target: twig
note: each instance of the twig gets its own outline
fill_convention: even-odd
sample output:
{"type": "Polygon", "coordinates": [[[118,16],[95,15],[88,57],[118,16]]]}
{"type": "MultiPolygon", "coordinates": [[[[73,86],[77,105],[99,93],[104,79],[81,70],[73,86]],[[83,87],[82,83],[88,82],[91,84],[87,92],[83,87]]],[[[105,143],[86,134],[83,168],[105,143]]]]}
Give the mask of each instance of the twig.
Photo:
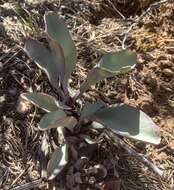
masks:
{"type": "Polygon", "coordinates": [[[39,187],[41,187],[42,185],[42,187],[46,185],[47,184],[42,183],[42,179],[40,179],[33,181],[19,186],[9,189],[12,190],[28,190],[33,189],[39,187]]]}
{"type": "Polygon", "coordinates": [[[16,52],[9,58],[3,63],[3,67],[4,66],[8,63],[10,62],[8,61],[10,61],[17,56],[17,54],[21,52],[21,49],[20,49],[16,52]]]}
{"type": "Polygon", "coordinates": [[[145,159],[144,155],[138,153],[133,149],[130,147],[121,139],[112,131],[108,129],[108,130],[105,131],[105,132],[114,142],[117,146],[119,145],[121,147],[131,156],[136,157],[137,160],[141,162],[154,172],[156,174],[161,177],[163,176],[163,171],[162,171],[156,166],[146,158],[145,159]]]}
{"type": "Polygon", "coordinates": [[[119,15],[121,18],[125,20],[125,16],[118,10],[110,0],[107,0],[108,2],[112,7],[119,15]]]}
{"type": "MultiPolygon", "coordinates": [[[[1,173],[2,172],[0,176],[0,188],[3,183],[4,183],[4,185],[7,180],[9,175],[9,170],[6,168],[0,168],[1,173]]],[[[1,136],[0,135],[0,137],[1,137],[1,136]]]]}
{"type": "Polygon", "coordinates": [[[13,185],[16,184],[19,179],[24,175],[29,167],[28,167],[20,173],[13,181],[11,185],[11,186],[15,186],[13,185]]]}
{"type": "Polygon", "coordinates": [[[161,5],[162,4],[172,1],[173,0],[162,0],[158,2],[156,2],[150,5],[148,9],[144,12],[137,18],[135,19],[133,24],[131,24],[127,31],[124,33],[124,37],[122,43],[122,47],[123,51],[125,48],[126,50],[125,43],[127,39],[128,35],[133,28],[139,23],[142,18],[143,20],[143,16],[144,18],[152,9],[157,7],[161,5]]]}

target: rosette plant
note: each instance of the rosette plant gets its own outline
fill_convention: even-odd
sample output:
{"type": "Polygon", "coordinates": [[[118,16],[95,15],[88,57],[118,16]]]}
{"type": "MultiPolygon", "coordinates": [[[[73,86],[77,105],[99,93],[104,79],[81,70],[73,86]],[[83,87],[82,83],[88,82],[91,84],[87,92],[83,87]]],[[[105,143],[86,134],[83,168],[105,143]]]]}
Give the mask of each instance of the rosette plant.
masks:
{"type": "MultiPolygon", "coordinates": [[[[51,129],[66,128],[74,130],[85,127],[87,123],[91,127],[102,127],[113,131],[117,135],[153,144],[159,144],[160,138],[158,128],[149,116],[148,116],[143,112],[131,106],[122,104],[109,105],[99,100],[93,103],[82,100],[83,93],[89,89],[91,85],[95,84],[106,78],[126,73],[135,67],[136,63],[136,54],[126,50],[118,52],[111,52],[105,53],[98,63],[95,66],[88,74],[86,80],[81,84],[80,89],[76,91],[76,93],[72,94],[68,83],[71,73],[75,67],[77,59],[77,54],[75,45],[65,24],[63,19],[59,18],[54,12],[49,12],[44,15],[46,37],[49,44],[49,49],[40,42],[32,38],[28,38],[25,43],[25,50],[29,56],[37,65],[41,69],[46,73],[50,83],[56,91],[57,97],[53,97],[47,94],[38,92],[33,92],[23,93],[21,96],[46,112],[42,118],[38,126],[41,131],[49,130],[51,129]]],[[[47,167],[48,171],[48,179],[52,179],[61,172],[68,162],[68,149],[69,145],[65,137],[65,141],[58,147],[54,151],[51,158],[48,163],[47,167]]]]}

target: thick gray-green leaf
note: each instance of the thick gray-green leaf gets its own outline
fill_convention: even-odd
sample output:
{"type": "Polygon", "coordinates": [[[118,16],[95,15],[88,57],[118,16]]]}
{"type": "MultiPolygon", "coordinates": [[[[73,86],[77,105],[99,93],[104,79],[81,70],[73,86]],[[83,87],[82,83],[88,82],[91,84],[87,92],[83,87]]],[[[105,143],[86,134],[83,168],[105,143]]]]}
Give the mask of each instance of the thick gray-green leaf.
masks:
{"type": "Polygon", "coordinates": [[[48,39],[51,50],[52,55],[54,60],[54,64],[55,64],[58,70],[57,71],[59,74],[60,81],[63,82],[64,77],[65,73],[65,60],[63,51],[60,45],[55,41],[50,38],[48,39]]]}
{"type": "Polygon", "coordinates": [[[60,108],[60,106],[59,108],[56,102],[56,99],[53,97],[47,94],[41,93],[32,93],[28,92],[30,93],[25,93],[21,94],[21,97],[28,101],[30,101],[32,103],[45,111],[50,112],[54,111],[60,108]]]}
{"type": "Polygon", "coordinates": [[[59,73],[59,66],[54,62],[52,54],[43,44],[34,39],[30,38],[28,38],[25,43],[25,47],[24,48],[27,53],[31,58],[38,66],[40,68],[46,73],[49,79],[51,84],[56,88],[59,89],[58,83],[59,73]]]}
{"type": "Polygon", "coordinates": [[[48,179],[51,180],[55,178],[64,168],[68,162],[68,145],[66,144],[62,144],[61,146],[56,149],[52,155],[51,159],[49,160],[47,168],[48,174],[48,179]]]}
{"type": "Polygon", "coordinates": [[[46,32],[48,33],[49,37],[56,41],[62,47],[65,59],[65,82],[67,82],[70,75],[75,66],[76,62],[76,49],[74,43],[66,26],[63,20],[64,19],[59,18],[58,15],[52,12],[47,12],[49,13],[45,14],[45,22],[46,32]]]}
{"type": "Polygon", "coordinates": [[[159,130],[155,123],[152,120],[152,119],[143,112],[133,107],[126,105],[125,105],[119,104],[121,105],[117,105],[110,107],[108,107],[101,109],[92,116],[91,119],[100,123],[107,127],[111,128],[115,133],[131,138],[154,144],[158,144],[160,143],[160,139],[159,130]]]}
{"type": "Polygon", "coordinates": [[[70,126],[75,127],[73,126],[77,124],[77,120],[72,116],[67,116],[65,112],[62,110],[58,110],[56,111],[55,111],[45,114],[41,120],[39,124],[39,129],[42,130],[47,130],[52,128],[63,127],[72,127],[70,126]]]}
{"type": "Polygon", "coordinates": [[[78,98],[84,92],[92,85],[104,79],[104,78],[111,77],[116,75],[125,73],[131,70],[135,66],[136,62],[136,54],[128,51],[120,51],[122,52],[112,53],[107,53],[104,55],[96,66],[96,67],[92,69],[89,73],[85,82],[81,85],[79,93],[77,96],[78,98]]]}
{"type": "Polygon", "coordinates": [[[100,100],[99,100],[94,103],[93,104],[87,101],[86,101],[83,109],[81,113],[81,120],[85,118],[85,117],[89,117],[89,116],[94,114],[94,113],[100,109],[105,106],[104,102],[103,102],[100,100]]]}
{"type": "Polygon", "coordinates": [[[117,74],[120,73],[124,73],[128,71],[134,67],[136,63],[137,59],[136,54],[132,52],[128,51],[119,51],[121,52],[113,53],[108,53],[104,54],[101,60],[99,61],[98,66],[101,68],[117,74]]]}
{"type": "Polygon", "coordinates": [[[54,97],[44,93],[38,93],[32,92],[34,93],[28,92],[30,93],[25,93],[21,94],[21,97],[28,101],[29,101],[40,108],[47,112],[50,112],[55,111],[59,109],[61,109],[70,110],[71,108],[65,105],[61,102],[60,102],[54,98],[54,97]]]}

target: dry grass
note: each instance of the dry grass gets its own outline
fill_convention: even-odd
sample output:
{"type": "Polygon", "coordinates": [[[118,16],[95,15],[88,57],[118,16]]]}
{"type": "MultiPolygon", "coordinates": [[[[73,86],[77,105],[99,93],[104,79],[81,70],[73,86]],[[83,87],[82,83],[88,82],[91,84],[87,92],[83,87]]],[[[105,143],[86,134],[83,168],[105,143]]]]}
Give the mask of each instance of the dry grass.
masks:
{"type": "MultiPolygon", "coordinates": [[[[45,92],[53,94],[50,86],[45,76],[40,71],[26,56],[22,49],[23,43],[26,36],[31,35],[43,41],[43,15],[45,11],[52,10],[66,18],[66,22],[75,41],[78,52],[78,63],[76,71],[72,74],[72,78],[70,82],[71,86],[76,89],[85,78],[88,70],[92,68],[103,52],[108,51],[117,51],[121,49],[124,33],[132,23],[134,19],[122,19],[118,11],[127,18],[130,14],[135,17],[134,13],[140,14],[154,1],[133,1],[139,4],[132,4],[132,9],[128,9],[130,1],[124,1],[124,6],[116,1],[65,1],[46,2],[37,4],[21,3],[21,7],[17,6],[14,1],[7,3],[2,3],[0,9],[1,13],[0,22],[0,87],[0,113],[1,119],[0,136],[1,150],[0,159],[0,186],[2,183],[2,189],[8,189],[31,181],[39,178],[39,161],[41,134],[37,129],[37,123],[43,113],[35,108],[29,106],[27,113],[18,113],[16,109],[17,107],[17,101],[20,93],[31,90],[45,92]]],[[[136,162],[133,158],[129,158],[124,152],[117,147],[113,147],[108,140],[102,139],[97,157],[92,158],[88,165],[107,162],[113,166],[110,159],[112,157],[115,162],[121,181],[121,189],[131,190],[135,189],[148,190],[171,190],[174,185],[174,128],[173,130],[174,123],[173,119],[174,113],[174,67],[173,63],[174,59],[174,7],[173,3],[168,3],[155,10],[152,10],[149,15],[146,15],[130,33],[126,42],[131,48],[137,52],[139,60],[136,70],[128,75],[114,78],[106,80],[92,88],[89,92],[84,94],[84,98],[93,100],[99,97],[104,101],[110,103],[124,102],[139,107],[153,118],[153,119],[160,127],[162,135],[162,141],[160,145],[156,147],[148,145],[145,147],[140,143],[133,143],[137,151],[144,154],[161,168],[165,173],[165,179],[158,179],[142,165],[136,162]]],[[[43,187],[40,189],[53,189],[51,183],[49,187],[43,187]]]]}

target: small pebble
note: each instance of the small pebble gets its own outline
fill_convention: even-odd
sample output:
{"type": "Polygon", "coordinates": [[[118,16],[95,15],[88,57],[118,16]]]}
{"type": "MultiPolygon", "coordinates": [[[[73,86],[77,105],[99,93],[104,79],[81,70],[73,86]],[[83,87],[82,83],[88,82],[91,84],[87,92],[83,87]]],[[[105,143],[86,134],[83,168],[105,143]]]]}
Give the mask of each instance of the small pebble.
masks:
{"type": "Polygon", "coordinates": [[[174,72],[170,69],[169,68],[165,68],[163,71],[164,74],[169,77],[174,76],[174,72]]]}
{"type": "Polygon", "coordinates": [[[5,100],[5,95],[1,96],[0,97],[0,103],[3,103],[5,100]]]}
{"type": "Polygon", "coordinates": [[[16,109],[18,113],[23,113],[24,114],[30,110],[32,106],[31,103],[25,100],[20,97],[18,100],[18,102],[17,109],[16,109]]]}

